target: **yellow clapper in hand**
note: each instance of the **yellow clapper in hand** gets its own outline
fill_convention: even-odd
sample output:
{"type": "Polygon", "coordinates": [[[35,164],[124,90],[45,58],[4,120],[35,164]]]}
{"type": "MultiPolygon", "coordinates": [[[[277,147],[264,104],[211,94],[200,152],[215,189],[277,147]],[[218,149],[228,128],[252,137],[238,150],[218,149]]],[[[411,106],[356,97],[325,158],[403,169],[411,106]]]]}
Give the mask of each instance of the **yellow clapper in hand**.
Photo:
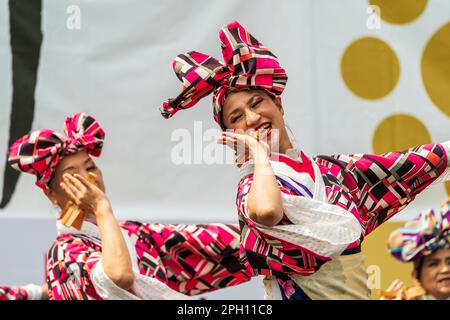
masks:
{"type": "MultiPolygon", "coordinates": [[[[71,201],[68,201],[62,212],[61,217],[61,223],[67,227],[73,227],[78,230],[80,230],[85,217],[85,213],[75,204],[71,201]]],[[[94,173],[89,173],[87,179],[88,183],[94,184],[96,181],[96,177],[94,173]]]]}

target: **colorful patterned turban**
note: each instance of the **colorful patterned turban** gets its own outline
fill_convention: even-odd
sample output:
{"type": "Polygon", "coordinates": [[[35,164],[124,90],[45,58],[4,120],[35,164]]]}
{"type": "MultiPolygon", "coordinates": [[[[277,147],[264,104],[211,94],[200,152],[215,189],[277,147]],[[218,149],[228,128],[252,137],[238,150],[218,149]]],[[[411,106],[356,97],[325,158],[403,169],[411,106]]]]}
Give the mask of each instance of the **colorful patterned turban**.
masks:
{"type": "Polygon", "coordinates": [[[105,134],[99,123],[92,117],[83,113],[77,113],[71,117],[67,117],[65,121],[64,130],[65,136],[49,129],[38,130],[24,136],[14,142],[9,151],[8,163],[15,169],[19,171],[36,175],[37,178],[36,185],[43,189],[47,189],[55,171],[56,167],[63,157],[72,154],[85,150],[91,155],[96,157],[100,156],[103,144],[105,134]]]}
{"type": "Polygon", "coordinates": [[[388,244],[390,252],[394,257],[403,262],[417,262],[423,257],[432,253],[439,249],[446,248],[450,248],[450,197],[443,205],[440,212],[436,213],[433,209],[425,210],[414,220],[406,223],[405,226],[397,230],[392,233],[388,244]]]}
{"type": "Polygon", "coordinates": [[[178,55],[173,62],[173,69],[180,80],[183,84],[182,91],[176,98],[165,101],[160,109],[162,114],[166,118],[170,118],[179,110],[191,108],[202,98],[213,93],[214,120],[224,129],[221,119],[221,113],[224,102],[229,92],[253,89],[262,89],[272,96],[279,95],[283,92],[287,79],[286,71],[280,65],[276,56],[260,43],[238,23],[234,21],[221,29],[219,35],[225,64],[210,56],[194,51],[178,55]]]}

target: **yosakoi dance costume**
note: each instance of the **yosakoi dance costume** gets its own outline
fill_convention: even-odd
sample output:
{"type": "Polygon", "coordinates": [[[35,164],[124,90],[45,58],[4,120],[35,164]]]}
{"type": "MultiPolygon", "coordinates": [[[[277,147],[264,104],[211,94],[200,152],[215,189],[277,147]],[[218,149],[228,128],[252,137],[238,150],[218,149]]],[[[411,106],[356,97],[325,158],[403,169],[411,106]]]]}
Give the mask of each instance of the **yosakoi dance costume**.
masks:
{"type": "MultiPolygon", "coordinates": [[[[232,22],[220,30],[220,40],[225,64],[210,56],[195,51],[179,55],[173,62],[174,71],[183,84],[181,95],[163,102],[161,110],[163,116],[169,118],[180,110],[191,108],[203,97],[212,94],[214,118],[223,130],[241,128],[259,131],[262,127],[266,133],[277,123],[280,134],[280,145],[289,146],[277,153],[272,152],[260,161],[270,163],[271,176],[279,190],[283,216],[275,226],[268,226],[253,220],[248,211],[249,198],[255,179],[255,163],[250,159],[239,168],[240,180],[238,185],[237,204],[241,235],[241,263],[250,265],[255,273],[266,276],[266,294],[268,298],[299,299],[368,299],[370,295],[361,247],[362,240],[381,224],[403,209],[421,192],[432,184],[449,179],[449,164],[450,142],[420,146],[401,152],[392,152],[381,155],[361,154],[310,157],[289,141],[284,123],[280,96],[284,89],[287,79],[286,71],[280,66],[277,58],[238,23],[232,22]],[[228,99],[234,99],[226,109],[228,99]],[[227,112],[237,105],[233,112],[227,112]],[[240,100],[239,95],[246,97],[240,100]]],[[[223,136],[233,142],[244,141],[249,148],[261,148],[259,140],[245,135],[222,132],[223,136]]]]}
{"type": "MultiPolygon", "coordinates": [[[[251,278],[252,272],[243,268],[239,261],[239,232],[237,226],[221,224],[195,225],[176,225],[148,224],[132,221],[125,221],[119,224],[121,234],[128,250],[134,276],[134,282],[129,290],[124,289],[111,280],[105,270],[104,264],[106,243],[102,236],[100,222],[86,218],[79,231],[72,227],[66,227],[58,220],[58,236],[48,252],[47,267],[47,279],[50,299],[183,299],[188,295],[193,295],[243,283],[251,278]]],[[[46,129],[33,132],[17,140],[10,149],[9,162],[16,170],[36,175],[36,184],[47,193],[52,189],[51,184],[60,170],[58,166],[63,160],[81,153],[87,153],[85,163],[91,163],[90,156],[100,156],[104,140],[104,131],[93,117],[80,113],[66,119],[64,129],[65,135],[46,129]]],[[[88,171],[96,167],[92,164],[87,169],[81,168],[79,172],[88,171]]],[[[103,193],[97,188],[97,193],[103,193]]]]}

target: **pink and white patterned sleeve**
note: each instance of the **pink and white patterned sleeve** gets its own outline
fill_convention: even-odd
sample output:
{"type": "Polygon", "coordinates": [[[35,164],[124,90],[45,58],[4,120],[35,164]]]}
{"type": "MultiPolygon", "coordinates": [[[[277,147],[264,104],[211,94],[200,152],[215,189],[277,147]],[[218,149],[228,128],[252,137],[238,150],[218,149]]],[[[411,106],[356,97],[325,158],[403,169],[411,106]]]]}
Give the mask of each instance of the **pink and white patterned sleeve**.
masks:
{"type": "Polygon", "coordinates": [[[177,291],[191,296],[241,284],[250,280],[253,274],[249,266],[241,263],[239,251],[239,226],[231,224],[219,224],[192,225],[184,224],[172,225],[152,224],[144,225],[145,232],[154,244],[153,248],[161,260],[159,265],[155,264],[159,271],[156,273],[160,281],[177,291]]]}
{"type": "Polygon", "coordinates": [[[68,235],[65,235],[58,238],[48,252],[47,267],[47,282],[49,290],[49,298],[52,300],[89,300],[96,299],[101,300],[101,298],[97,293],[92,282],[91,275],[92,271],[96,265],[101,259],[101,252],[90,246],[88,241],[68,235]]]}
{"type": "Polygon", "coordinates": [[[350,155],[342,155],[326,158],[318,157],[319,161],[324,160],[340,167],[338,180],[345,186],[358,206],[363,221],[368,221],[368,233],[397,213],[414,200],[416,196],[432,184],[450,180],[450,141],[439,144],[430,144],[419,146],[400,152],[391,152],[379,155],[368,154],[350,155]]]}

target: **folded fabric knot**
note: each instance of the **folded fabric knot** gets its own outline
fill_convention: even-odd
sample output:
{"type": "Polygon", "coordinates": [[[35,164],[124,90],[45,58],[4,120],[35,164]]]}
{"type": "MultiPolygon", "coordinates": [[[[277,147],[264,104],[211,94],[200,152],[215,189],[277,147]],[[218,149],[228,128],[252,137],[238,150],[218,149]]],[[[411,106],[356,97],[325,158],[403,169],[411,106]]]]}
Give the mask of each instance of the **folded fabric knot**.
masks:
{"type": "Polygon", "coordinates": [[[103,145],[105,134],[99,123],[92,117],[84,113],[78,113],[65,119],[64,132],[66,136],[50,129],[44,129],[35,131],[20,138],[13,143],[9,151],[8,163],[16,170],[27,173],[36,175],[36,185],[43,189],[47,189],[55,171],[56,167],[64,156],[70,155],[84,150],[89,154],[96,157],[100,156],[103,145]]]}
{"type": "Polygon", "coordinates": [[[278,58],[259,42],[238,23],[234,21],[221,29],[219,35],[221,42],[222,53],[225,63],[205,54],[195,51],[178,55],[173,62],[173,69],[182,84],[181,93],[175,98],[164,101],[160,109],[162,116],[170,119],[177,111],[190,108],[197,104],[199,100],[213,93],[213,109],[215,121],[224,129],[221,117],[221,112],[227,95],[231,92],[253,89],[265,90],[271,96],[279,95],[283,92],[287,79],[286,71],[279,65],[278,58]]]}

